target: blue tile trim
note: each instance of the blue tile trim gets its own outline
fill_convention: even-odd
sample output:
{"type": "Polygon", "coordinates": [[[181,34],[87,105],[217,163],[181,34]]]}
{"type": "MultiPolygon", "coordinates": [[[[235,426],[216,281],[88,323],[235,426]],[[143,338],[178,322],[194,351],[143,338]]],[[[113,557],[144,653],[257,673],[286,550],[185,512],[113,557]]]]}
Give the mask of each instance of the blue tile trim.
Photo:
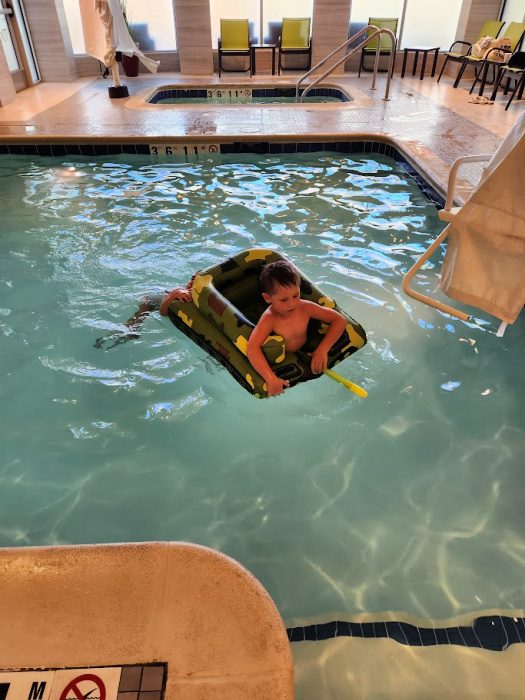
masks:
{"type": "Polygon", "coordinates": [[[455,645],[476,648],[481,648],[493,651],[504,651],[512,644],[525,642],[525,619],[495,615],[476,618],[471,626],[460,626],[443,628],[435,627],[420,627],[401,621],[371,622],[356,623],[344,621],[336,621],[286,629],[290,642],[309,641],[319,641],[345,636],[363,638],[389,638],[407,646],[455,645]]]}
{"type": "MultiPolygon", "coordinates": [[[[158,104],[161,100],[168,99],[184,100],[198,98],[207,98],[207,89],[217,89],[221,86],[213,86],[206,89],[163,89],[156,92],[148,101],[151,104],[158,104]]],[[[255,86],[252,90],[252,97],[256,98],[265,97],[273,98],[284,97],[295,97],[296,87],[256,88],[255,86]]],[[[336,98],[342,102],[351,102],[350,98],[341,90],[334,88],[321,88],[313,88],[308,94],[313,97],[329,97],[336,98]]],[[[304,90],[302,88],[300,95],[304,90]]]]}

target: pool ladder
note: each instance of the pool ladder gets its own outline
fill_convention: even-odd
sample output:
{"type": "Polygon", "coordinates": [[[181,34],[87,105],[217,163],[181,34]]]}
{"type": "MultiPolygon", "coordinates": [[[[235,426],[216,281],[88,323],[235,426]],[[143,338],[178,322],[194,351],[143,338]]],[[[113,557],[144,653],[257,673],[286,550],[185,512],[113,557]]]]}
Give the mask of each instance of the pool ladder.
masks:
{"type": "MultiPolygon", "coordinates": [[[[384,28],[380,29],[372,25],[368,25],[354,35],[342,44],[318,63],[300,78],[296,87],[296,94],[295,99],[296,103],[302,103],[307,93],[333,72],[336,68],[347,60],[364,47],[373,39],[381,34],[386,34],[390,36],[392,49],[390,55],[387,80],[384,100],[388,100],[391,79],[396,51],[396,39],[392,31],[384,28]],[[370,29],[376,30],[371,35],[366,37],[360,44],[342,57],[303,91],[302,95],[299,94],[301,83],[315,71],[326,63],[330,58],[353,42],[370,29]]],[[[375,90],[375,85],[381,47],[379,40],[376,51],[371,90],[375,90]]]]}

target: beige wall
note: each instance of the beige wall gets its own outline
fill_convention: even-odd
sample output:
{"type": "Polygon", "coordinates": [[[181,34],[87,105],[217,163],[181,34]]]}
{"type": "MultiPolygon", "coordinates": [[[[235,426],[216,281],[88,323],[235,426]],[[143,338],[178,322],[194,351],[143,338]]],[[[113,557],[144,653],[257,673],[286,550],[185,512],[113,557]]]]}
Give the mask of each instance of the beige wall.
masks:
{"type": "MultiPolygon", "coordinates": [[[[350,12],[350,0],[314,0],[313,13],[312,48],[313,48],[312,67],[348,39],[350,12]]],[[[336,55],[332,61],[326,64],[327,68],[343,56],[343,50],[341,53],[336,55]]],[[[340,74],[344,71],[344,63],[333,73],[340,74]]]]}
{"type": "Polygon", "coordinates": [[[212,75],[214,71],[211,41],[211,22],[209,0],[173,0],[176,21],[177,43],[180,60],[180,69],[183,74],[198,75],[212,75]]]}
{"type": "Polygon", "coordinates": [[[76,67],[64,13],[62,0],[25,0],[24,6],[42,81],[51,82],[71,82],[77,78],[76,67]]]}

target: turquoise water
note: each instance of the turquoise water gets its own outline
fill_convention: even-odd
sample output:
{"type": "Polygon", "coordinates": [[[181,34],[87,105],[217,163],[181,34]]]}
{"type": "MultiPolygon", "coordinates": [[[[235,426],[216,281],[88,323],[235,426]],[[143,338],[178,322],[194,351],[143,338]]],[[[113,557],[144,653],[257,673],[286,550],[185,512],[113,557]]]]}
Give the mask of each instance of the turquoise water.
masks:
{"type": "MultiPolygon", "coordinates": [[[[435,210],[403,170],[389,157],[334,156],[229,156],[190,163],[129,156],[67,160],[3,157],[0,161],[0,349],[3,357],[1,387],[0,544],[4,546],[149,540],[188,540],[216,548],[238,559],[262,581],[286,619],[331,613],[402,611],[436,619],[479,610],[523,607],[524,512],[521,495],[524,458],[523,317],[499,340],[488,317],[464,324],[406,298],[401,291],[402,275],[442,227],[435,210]],[[183,283],[195,271],[254,245],[279,248],[368,330],[369,345],[339,366],[340,373],[369,389],[369,398],[361,400],[325,376],[300,386],[268,402],[254,399],[204,353],[156,313],[146,321],[140,338],[106,351],[92,347],[97,337],[120,329],[147,290],[183,283]]],[[[438,277],[433,263],[415,281],[419,290],[433,291],[438,277]]]]}

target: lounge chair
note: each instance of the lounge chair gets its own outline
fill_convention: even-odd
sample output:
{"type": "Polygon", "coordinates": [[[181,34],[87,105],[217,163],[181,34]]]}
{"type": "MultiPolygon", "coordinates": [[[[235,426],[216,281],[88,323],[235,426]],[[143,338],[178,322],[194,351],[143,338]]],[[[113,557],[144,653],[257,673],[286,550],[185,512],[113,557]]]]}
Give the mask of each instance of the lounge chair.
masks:
{"type": "MultiPolygon", "coordinates": [[[[448,61],[457,62],[463,62],[464,57],[471,54],[473,44],[465,41],[454,41],[448,52],[444,52],[445,60],[441,69],[437,82],[439,82],[448,61]],[[462,51],[453,50],[457,47],[458,49],[460,44],[467,48],[462,51]]],[[[487,36],[497,38],[505,22],[501,21],[494,21],[486,20],[483,24],[474,43],[477,43],[482,37],[487,36]]]]}
{"type": "Polygon", "coordinates": [[[515,86],[505,108],[506,111],[517,93],[518,99],[522,98],[525,85],[525,52],[519,51],[512,55],[507,64],[500,67],[498,75],[491,98],[492,101],[496,99],[498,88],[505,77],[506,79],[506,85],[504,89],[504,94],[506,95],[510,87],[511,78],[515,80],[515,86]]]}
{"type": "MultiPolygon", "coordinates": [[[[468,64],[476,67],[476,77],[470,91],[471,92],[479,79],[482,79],[480,94],[482,94],[486,80],[487,72],[490,65],[495,65],[490,62],[490,52],[483,58],[477,58],[471,55],[466,55],[463,59],[462,65],[454,84],[455,89],[458,85],[468,64]]],[[[503,38],[509,38],[509,52],[513,53],[520,49],[525,32],[525,23],[511,22],[503,32],[503,38]]]]}
{"type": "Polygon", "coordinates": [[[249,19],[220,19],[221,33],[218,42],[218,50],[219,78],[221,75],[221,71],[230,72],[248,71],[251,78],[252,74],[252,53],[250,44],[249,29],[249,19]],[[248,69],[236,68],[231,68],[227,69],[223,67],[222,62],[223,57],[240,57],[244,56],[248,58],[248,69]]]}
{"type": "MultiPolygon", "coordinates": [[[[358,74],[360,76],[361,70],[368,71],[373,70],[365,68],[364,61],[366,56],[369,55],[375,56],[378,44],[380,41],[380,55],[386,55],[390,56],[392,50],[396,51],[396,44],[392,48],[390,36],[383,34],[373,39],[362,49],[358,74]]],[[[368,19],[368,24],[379,29],[390,29],[393,33],[397,37],[398,18],[371,18],[368,19]]],[[[375,30],[369,29],[366,36],[371,36],[375,30]]]]}
{"type": "Polygon", "coordinates": [[[285,68],[282,63],[282,57],[295,54],[307,56],[307,64],[303,70],[309,70],[311,66],[312,44],[310,34],[310,27],[311,19],[309,18],[283,18],[282,25],[282,32],[278,39],[278,75],[285,68]]]}
{"type": "MultiPolygon", "coordinates": [[[[525,113],[516,122],[492,157],[479,182],[461,208],[453,215],[449,205],[450,223],[404,276],[403,289],[409,296],[462,320],[468,320],[470,315],[412,289],[409,282],[438,247],[448,238],[446,252],[441,272],[440,286],[442,291],[454,300],[476,307],[502,320],[498,334],[502,334],[507,323],[513,323],[523,309],[525,302],[525,231],[523,224],[525,209],[520,172],[525,155],[525,113]]],[[[486,156],[474,156],[461,161],[487,160],[486,156]]],[[[447,196],[447,206],[453,197],[447,196]]]]}

